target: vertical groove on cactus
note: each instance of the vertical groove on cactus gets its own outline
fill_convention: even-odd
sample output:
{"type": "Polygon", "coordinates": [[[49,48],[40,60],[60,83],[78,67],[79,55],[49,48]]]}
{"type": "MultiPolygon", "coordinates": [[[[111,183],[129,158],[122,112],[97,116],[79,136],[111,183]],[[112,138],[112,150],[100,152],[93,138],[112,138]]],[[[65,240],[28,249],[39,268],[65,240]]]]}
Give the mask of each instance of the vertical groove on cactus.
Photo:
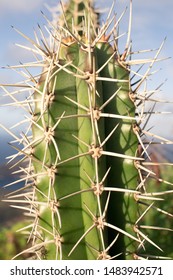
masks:
{"type": "MultiPolygon", "coordinates": [[[[158,164],[151,161],[148,150],[150,143],[154,143],[152,137],[163,143],[171,142],[153,134],[145,129],[145,122],[142,128],[143,119],[148,122],[154,107],[145,114],[145,100],[150,100],[151,92],[140,92],[140,88],[145,83],[153,65],[157,60],[163,45],[163,43],[152,60],[143,60],[135,61],[128,59],[132,54],[130,43],[131,11],[126,47],[121,55],[118,49],[116,29],[122,16],[114,26],[115,16],[111,18],[113,5],[104,24],[99,26],[99,14],[94,10],[93,1],[70,0],[62,9],[64,14],[57,19],[58,25],[51,33],[51,44],[41,44],[37,38],[36,43],[23,34],[33,45],[32,52],[39,54],[41,58],[36,65],[44,67],[39,79],[31,74],[28,69],[33,63],[22,66],[26,71],[27,79],[22,83],[10,86],[18,88],[11,93],[7,89],[8,85],[0,85],[6,93],[12,98],[16,105],[28,108],[31,115],[29,127],[26,134],[21,139],[8,129],[2,126],[16,141],[23,144],[23,148],[14,147],[17,151],[17,155],[11,156],[10,161],[22,156],[18,163],[28,160],[28,168],[21,167],[18,171],[24,171],[25,177],[5,186],[10,186],[25,181],[25,186],[18,192],[10,193],[7,200],[22,205],[17,207],[26,211],[33,220],[27,228],[31,230],[29,236],[32,247],[20,253],[29,252],[35,254],[36,259],[89,259],[137,259],[154,257],[150,251],[145,251],[149,244],[158,250],[162,251],[159,245],[148,236],[147,229],[159,229],[153,225],[146,226],[141,223],[152,210],[171,216],[173,215],[156,206],[157,196],[166,194],[167,192],[152,192],[147,184],[148,178],[164,181],[155,174],[149,166],[158,164]],[[137,81],[132,85],[131,64],[145,64],[149,63],[149,67],[143,75],[136,72],[137,81]],[[25,91],[32,91],[31,95],[22,103],[17,100],[14,94],[25,91]],[[145,141],[142,140],[145,135],[145,141]]],[[[165,181],[168,185],[173,186],[170,182],[165,181]]],[[[41,35],[44,33],[40,28],[41,35]]]]}

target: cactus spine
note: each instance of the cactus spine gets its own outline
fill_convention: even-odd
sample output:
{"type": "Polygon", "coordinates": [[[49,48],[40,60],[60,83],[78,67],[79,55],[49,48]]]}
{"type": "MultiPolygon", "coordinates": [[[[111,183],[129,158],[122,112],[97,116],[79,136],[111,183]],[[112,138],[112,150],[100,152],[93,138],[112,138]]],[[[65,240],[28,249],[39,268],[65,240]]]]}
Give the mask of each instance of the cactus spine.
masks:
{"type": "Polygon", "coordinates": [[[80,1],[74,0],[68,2],[64,9],[64,17],[61,16],[56,29],[52,31],[52,45],[48,46],[46,40],[43,48],[39,42],[33,42],[33,51],[43,55],[43,70],[38,81],[30,75],[34,85],[28,85],[28,81],[20,86],[33,91],[27,104],[30,108],[31,117],[30,124],[32,136],[25,135],[22,139],[25,148],[18,151],[18,155],[22,155],[30,161],[28,167],[25,171],[26,177],[25,193],[8,196],[11,201],[21,202],[20,198],[24,196],[29,207],[24,208],[34,216],[34,221],[30,226],[33,245],[28,251],[32,252],[40,259],[113,259],[117,257],[130,259],[142,257],[144,243],[149,243],[161,250],[152,240],[140,230],[139,222],[154,204],[143,204],[148,208],[144,211],[140,204],[142,198],[152,195],[145,190],[145,181],[142,171],[147,173],[146,177],[153,173],[143,165],[144,159],[143,154],[148,153],[140,137],[140,130],[141,114],[138,121],[136,117],[136,112],[140,107],[138,89],[145,80],[153,63],[157,58],[161,48],[151,62],[149,69],[137,84],[136,89],[132,89],[131,82],[130,62],[126,61],[130,53],[129,38],[124,52],[120,56],[113,28],[108,34],[109,26],[111,22],[111,11],[106,22],[103,26],[98,27],[98,14],[93,10],[92,1],[80,1]],[[138,150],[139,143],[144,150],[142,154],[138,150]],[[110,42],[114,37],[114,43],[110,42]]]}

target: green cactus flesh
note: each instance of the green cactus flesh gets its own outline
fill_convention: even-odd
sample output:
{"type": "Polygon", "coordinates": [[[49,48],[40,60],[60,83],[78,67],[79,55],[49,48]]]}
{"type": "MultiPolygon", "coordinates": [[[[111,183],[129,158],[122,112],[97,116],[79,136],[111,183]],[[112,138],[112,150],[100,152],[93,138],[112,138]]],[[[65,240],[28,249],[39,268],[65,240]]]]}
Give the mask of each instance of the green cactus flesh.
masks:
{"type": "MultiPolygon", "coordinates": [[[[32,128],[34,145],[33,150],[33,162],[36,175],[36,187],[39,191],[39,202],[42,198],[47,204],[41,215],[41,228],[50,232],[49,240],[58,239],[59,249],[56,243],[50,247],[54,246],[54,255],[48,255],[52,250],[47,246],[47,258],[55,258],[58,248],[62,258],[68,258],[69,251],[72,258],[89,259],[99,258],[108,245],[105,237],[106,227],[110,228],[113,224],[113,235],[115,239],[114,225],[124,231],[130,232],[127,239],[134,235],[133,228],[136,219],[133,216],[133,211],[127,211],[129,196],[124,199],[124,216],[126,220],[122,229],[122,222],[115,221],[114,215],[108,215],[108,224],[105,224],[104,210],[107,194],[104,190],[106,183],[99,185],[107,170],[111,167],[107,180],[107,187],[116,187],[132,189],[137,185],[137,170],[134,165],[134,161],[138,143],[137,138],[133,130],[133,123],[131,119],[122,120],[124,115],[134,117],[135,107],[130,98],[129,71],[118,63],[114,57],[110,60],[114,50],[108,42],[99,42],[92,46],[84,42],[84,37],[81,43],[72,37],[63,40],[59,47],[59,57],[51,61],[34,97],[37,101],[32,128]],[[105,108],[107,114],[123,116],[120,121],[115,118],[106,120],[101,117],[101,106],[110,99],[117,90],[118,92],[105,108]],[[53,204],[59,214],[51,219],[53,204]],[[96,73],[103,67],[99,74],[100,81],[96,73]],[[117,80],[117,82],[106,80],[109,78],[117,80]],[[95,192],[94,188],[99,188],[95,192]],[[130,230],[125,229],[130,226],[130,230]]],[[[113,192],[110,197],[110,213],[116,211],[115,202],[123,198],[113,192]]],[[[133,196],[130,200],[132,209],[137,208],[133,196]]]]}
{"type": "MultiPolygon", "coordinates": [[[[30,206],[29,210],[34,219],[30,236],[33,243],[29,252],[35,253],[38,259],[79,259],[84,260],[124,258],[129,259],[140,258],[145,248],[143,243],[147,243],[161,250],[149,237],[141,231],[139,222],[154,205],[139,201],[139,195],[149,196],[144,185],[146,180],[141,170],[145,171],[148,177],[154,173],[142,165],[144,159],[143,155],[146,150],[140,139],[140,128],[136,116],[136,107],[141,108],[135,97],[138,88],[145,79],[145,75],[138,83],[136,90],[132,89],[131,82],[131,70],[126,60],[129,47],[127,45],[124,53],[120,56],[113,31],[107,34],[109,28],[110,14],[104,26],[98,28],[98,15],[92,6],[92,1],[78,1],[72,0],[64,7],[64,16],[66,20],[62,22],[62,15],[58,21],[59,25],[52,38],[53,43],[48,51],[47,43],[44,51],[39,43],[34,43],[35,51],[39,49],[44,61],[41,75],[37,83],[35,78],[30,80],[35,84],[31,86],[26,83],[23,87],[33,91],[30,102],[31,122],[30,126],[32,134],[31,141],[26,135],[22,140],[24,147],[18,154],[29,160],[29,167],[25,170],[26,176],[26,185],[24,189],[29,185],[29,191],[23,194],[30,206]],[[139,150],[140,144],[144,150],[142,154],[139,150]],[[114,42],[110,43],[113,37],[114,42]]],[[[16,195],[16,201],[21,195],[16,195]]],[[[152,60],[149,69],[152,65],[152,60]]]]}
{"type": "MultiPolygon", "coordinates": [[[[104,102],[112,97],[114,93],[118,92],[105,109],[108,114],[122,116],[122,119],[116,119],[105,121],[105,125],[106,135],[109,135],[116,125],[119,125],[106,144],[106,150],[115,153],[121,154],[124,158],[113,156],[107,156],[107,168],[111,167],[111,169],[107,181],[107,185],[112,188],[114,187],[125,188],[135,190],[137,185],[138,172],[135,166],[135,161],[133,158],[137,155],[138,141],[137,137],[134,132],[135,124],[134,119],[123,119],[124,116],[135,118],[135,105],[131,98],[132,92],[130,84],[130,73],[126,66],[123,65],[123,61],[120,65],[116,58],[112,58],[112,60],[102,69],[101,76],[119,80],[120,81],[114,83],[109,81],[103,81],[103,93],[104,102]],[[125,80],[127,82],[121,82],[121,80],[125,80]],[[132,158],[128,158],[129,155],[132,158]]],[[[133,228],[137,217],[137,204],[132,195],[114,192],[112,192],[110,199],[108,214],[108,219],[113,225],[115,222],[115,217],[118,210],[119,216],[116,221],[116,225],[122,227],[130,233],[133,234],[134,230],[133,228]]],[[[97,45],[100,65],[100,67],[106,63],[114,52],[112,46],[105,42],[97,45]]],[[[121,244],[121,248],[127,248],[127,252],[134,252],[134,247],[133,242],[129,241],[127,236],[123,242],[126,244],[121,244]],[[126,246],[129,242],[130,246],[126,246]]],[[[121,249],[117,245],[111,250],[118,253],[117,249],[121,249]]]]}

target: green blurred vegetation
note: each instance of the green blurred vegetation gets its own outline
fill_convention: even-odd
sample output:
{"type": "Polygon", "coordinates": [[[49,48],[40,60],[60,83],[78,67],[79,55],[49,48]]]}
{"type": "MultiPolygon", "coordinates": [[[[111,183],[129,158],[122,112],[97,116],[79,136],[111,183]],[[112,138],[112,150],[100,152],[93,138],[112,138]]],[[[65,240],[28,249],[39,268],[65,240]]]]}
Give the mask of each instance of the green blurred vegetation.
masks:
{"type": "MultiPolygon", "coordinates": [[[[157,227],[157,229],[147,229],[141,228],[140,230],[157,245],[164,251],[162,252],[158,249],[148,242],[144,243],[145,249],[142,249],[142,255],[147,256],[152,255],[148,259],[154,259],[154,256],[158,256],[167,257],[173,259],[173,193],[172,193],[162,195],[154,197],[164,199],[159,201],[155,201],[153,205],[150,209],[142,219],[140,225],[157,227]]],[[[161,171],[160,169],[161,174],[161,178],[163,178],[164,182],[160,182],[153,178],[148,180],[146,186],[147,192],[162,192],[166,191],[173,190],[172,170],[172,166],[162,166],[161,171]],[[171,184],[167,183],[171,181],[171,184]]],[[[141,200],[145,203],[141,207],[141,213],[143,213],[152,202],[151,200],[141,200]]]]}
{"type": "MultiPolygon", "coordinates": [[[[25,235],[20,232],[18,232],[16,231],[25,226],[26,226],[26,222],[21,221],[17,222],[11,226],[6,228],[7,227],[3,227],[0,232],[0,260],[9,260],[13,258],[16,255],[27,248],[28,244],[27,243],[27,239],[25,235]]],[[[25,253],[16,258],[16,260],[24,260],[29,258],[31,254],[25,253]]]]}

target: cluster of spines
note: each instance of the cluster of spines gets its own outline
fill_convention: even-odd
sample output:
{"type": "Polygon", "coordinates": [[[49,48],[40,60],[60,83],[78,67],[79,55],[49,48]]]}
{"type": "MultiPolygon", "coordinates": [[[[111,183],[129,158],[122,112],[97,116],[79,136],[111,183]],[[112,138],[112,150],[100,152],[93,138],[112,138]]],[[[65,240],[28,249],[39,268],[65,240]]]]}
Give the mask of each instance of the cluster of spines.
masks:
{"type": "MultiPolygon", "coordinates": [[[[162,193],[148,193],[145,187],[145,183],[148,177],[156,175],[147,166],[153,163],[144,161],[144,153],[150,159],[147,150],[150,142],[143,144],[141,138],[143,134],[156,137],[166,144],[170,142],[154,135],[138,126],[143,118],[143,111],[144,99],[150,99],[151,93],[145,92],[145,98],[138,91],[140,86],[147,78],[151,69],[161,50],[161,46],[146,72],[139,80],[135,89],[130,87],[130,70],[127,66],[133,63],[126,60],[130,53],[129,37],[123,55],[119,54],[116,44],[116,37],[114,47],[109,43],[109,38],[114,37],[113,29],[107,36],[105,35],[109,26],[111,13],[109,13],[106,23],[98,32],[93,27],[92,20],[84,20],[87,24],[86,30],[90,31],[84,37],[73,35],[70,27],[59,27],[60,32],[55,31],[52,36],[54,49],[49,49],[48,44],[44,43],[45,49],[43,49],[37,37],[36,43],[32,41],[34,48],[32,52],[42,54],[45,62],[41,62],[44,69],[38,82],[27,70],[28,78],[24,84],[14,85],[22,87],[21,91],[34,90],[29,99],[21,103],[14,97],[16,92],[10,93],[4,88],[7,94],[11,96],[16,104],[25,108],[29,107],[31,113],[30,126],[32,130],[32,138],[26,134],[20,139],[8,130],[11,135],[19,142],[24,144],[24,148],[11,158],[15,159],[17,155],[24,155],[24,159],[29,158],[29,166],[24,171],[21,167],[19,172],[23,171],[27,176],[11,184],[26,181],[24,189],[30,189],[22,194],[9,194],[9,200],[28,204],[32,207],[20,206],[28,211],[35,221],[30,225],[32,229],[30,236],[33,240],[33,247],[27,250],[36,253],[38,258],[87,258],[110,259],[116,257],[113,253],[138,258],[142,257],[140,250],[145,248],[145,241],[162,250],[142,231],[145,227],[140,224],[143,217],[152,209],[165,212],[154,206],[154,202],[162,193]],[[111,231],[109,245],[105,235],[106,229],[113,229],[113,238],[111,231]],[[117,245],[121,235],[125,237],[119,248],[117,245]],[[123,208],[121,213],[118,199],[123,203],[123,208]],[[119,210],[118,214],[124,221],[119,221],[115,214],[119,210]],[[94,40],[89,36],[92,29],[92,34],[97,34],[94,40]],[[142,152],[137,152],[138,143],[142,148],[142,152]],[[146,209],[140,210],[140,204],[145,205],[146,209]],[[117,248],[112,250],[113,255],[109,255],[110,248],[117,248]],[[148,203],[152,197],[153,203],[148,203]],[[139,117],[134,116],[136,111],[139,117]],[[28,84],[30,80],[34,85],[28,84]],[[25,200],[19,200],[24,196],[25,200]],[[90,29],[88,27],[90,21],[90,29]]],[[[166,215],[173,216],[170,214],[165,211],[166,215]]],[[[29,64],[23,66],[24,70],[29,64]]],[[[148,112],[149,117],[153,112],[148,112]]]]}

